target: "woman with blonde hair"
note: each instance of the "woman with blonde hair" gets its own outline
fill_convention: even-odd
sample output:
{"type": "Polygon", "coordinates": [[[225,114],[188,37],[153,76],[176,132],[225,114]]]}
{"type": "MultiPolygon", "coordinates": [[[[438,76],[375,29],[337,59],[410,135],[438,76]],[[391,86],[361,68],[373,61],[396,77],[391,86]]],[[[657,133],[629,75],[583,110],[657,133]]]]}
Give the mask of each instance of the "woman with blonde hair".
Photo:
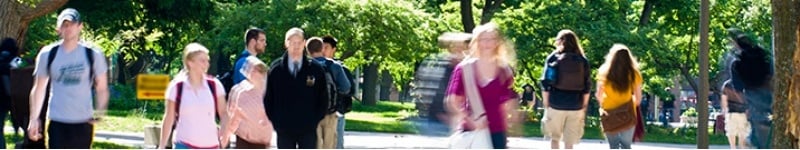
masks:
{"type": "Polygon", "coordinates": [[[630,149],[634,134],[637,119],[636,108],[642,97],[642,78],[639,71],[637,62],[630,52],[629,48],[621,44],[614,44],[605,58],[605,63],[599,68],[597,79],[597,91],[595,95],[601,107],[600,111],[603,130],[611,149],[630,149]]]}
{"type": "Polygon", "coordinates": [[[517,102],[513,99],[517,99],[517,94],[511,89],[514,81],[514,72],[511,70],[514,63],[514,51],[510,43],[505,40],[499,27],[494,23],[489,23],[476,27],[473,31],[474,36],[471,41],[470,46],[470,55],[454,69],[447,92],[449,111],[455,116],[454,120],[461,121],[461,125],[460,130],[465,131],[486,130],[488,127],[492,148],[499,149],[507,148],[506,144],[506,140],[507,121],[520,121],[519,115],[516,115],[517,102]],[[511,120],[506,117],[512,115],[511,120]]]}
{"type": "Polygon", "coordinates": [[[174,126],[175,134],[173,142],[176,149],[214,149],[223,148],[227,143],[228,139],[222,136],[220,131],[225,131],[228,118],[226,107],[225,93],[222,83],[215,78],[206,74],[209,67],[209,50],[203,46],[197,43],[191,43],[186,46],[183,53],[183,70],[177,75],[174,78],[168,86],[165,96],[167,100],[165,106],[166,108],[161,131],[161,136],[158,148],[161,149],[165,148],[167,141],[172,134],[173,130],[173,123],[178,123],[174,126]],[[221,118],[222,130],[218,129],[215,119],[216,114],[221,118]]]}

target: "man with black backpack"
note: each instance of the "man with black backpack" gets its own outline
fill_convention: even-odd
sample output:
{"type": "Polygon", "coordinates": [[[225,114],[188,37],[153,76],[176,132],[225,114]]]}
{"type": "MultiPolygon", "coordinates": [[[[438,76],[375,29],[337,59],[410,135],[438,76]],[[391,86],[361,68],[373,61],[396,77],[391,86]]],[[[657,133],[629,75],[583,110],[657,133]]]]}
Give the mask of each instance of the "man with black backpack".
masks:
{"type": "Polygon", "coordinates": [[[324,68],[327,80],[332,83],[331,90],[329,89],[331,96],[329,103],[328,110],[324,118],[320,123],[317,129],[318,139],[317,148],[326,149],[331,149],[335,148],[337,140],[336,139],[337,132],[336,131],[336,126],[338,121],[337,108],[339,95],[347,94],[349,91],[351,86],[340,64],[338,64],[324,56],[323,47],[323,40],[318,37],[313,37],[308,40],[307,49],[313,58],[315,62],[319,64],[324,68]]]}
{"type": "Polygon", "coordinates": [[[346,78],[339,77],[335,79],[339,82],[344,78],[350,86],[347,88],[342,87],[337,93],[338,97],[336,98],[337,102],[336,107],[337,122],[336,131],[336,149],[344,149],[343,140],[345,121],[345,114],[352,110],[353,97],[355,94],[356,88],[352,71],[342,64],[342,62],[334,60],[334,55],[337,48],[338,40],[331,35],[327,35],[322,38],[323,44],[323,51],[324,57],[338,65],[341,66],[343,72],[346,78]]]}
{"type": "Polygon", "coordinates": [[[542,90],[543,104],[545,108],[544,116],[542,120],[542,125],[544,136],[551,138],[551,149],[559,149],[560,141],[564,141],[564,149],[572,149],[574,144],[579,142],[584,132],[584,121],[589,98],[589,94],[591,87],[590,66],[579,43],[578,38],[575,33],[569,30],[561,30],[555,40],[556,50],[547,57],[542,84],[544,90],[542,90]]]}
{"type": "Polygon", "coordinates": [[[93,140],[94,125],[104,116],[109,97],[107,82],[107,72],[108,68],[106,60],[101,52],[80,41],[80,33],[83,27],[78,11],[68,7],[59,14],[56,31],[63,40],[44,47],[37,56],[34,86],[32,90],[30,120],[28,128],[29,138],[34,141],[41,140],[42,135],[41,131],[42,121],[37,119],[45,101],[45,88],[49,85],[51,90],[47,118],[49,122],[46,129],[48,137],[47,144],[48,148],[89,149],[93,140]],[[96,102],[91,101],[95,98],[96,102]]]}

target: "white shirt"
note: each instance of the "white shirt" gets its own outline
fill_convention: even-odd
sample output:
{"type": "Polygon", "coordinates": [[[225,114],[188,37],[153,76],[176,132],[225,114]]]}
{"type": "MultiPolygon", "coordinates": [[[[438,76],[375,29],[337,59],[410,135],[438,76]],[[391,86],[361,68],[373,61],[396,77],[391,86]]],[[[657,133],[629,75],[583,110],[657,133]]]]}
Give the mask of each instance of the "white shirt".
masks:
{"type": "Polygon", "coordinates": [[[168,100],[175,102],[177,98],[177,83],[182,82],[182,94],[181,103],[179,107],[177,125],[175,131],[175,142],[181,142],[200,147],[211,147],[219,145],[218,137],[218,128],[215,120],[216,114],[216,105],[208,84],[206,80],[213,79],[216,84],[216,97],[224,97],[225,93],[224,88],[220,81],[214,78],[205,77],[203,84],[199,89],[192,90],[192,86],[186,77],[176,77],[170,84],[167,89],[166,95],[168,100]]]}

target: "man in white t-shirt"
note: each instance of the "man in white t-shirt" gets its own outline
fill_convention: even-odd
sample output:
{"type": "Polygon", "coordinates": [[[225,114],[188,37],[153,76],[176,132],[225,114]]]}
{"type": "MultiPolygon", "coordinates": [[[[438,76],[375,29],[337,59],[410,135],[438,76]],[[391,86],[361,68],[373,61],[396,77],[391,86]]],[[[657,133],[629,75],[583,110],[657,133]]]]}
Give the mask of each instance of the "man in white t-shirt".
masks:
{"type": "Polygon", "coordinates": [[[48,108],[48,121],[47,131],[48,139],[47,144],[48,148],[88,149],[91,145],[93,136],[94,125],[105,113],[109,97],[107,82],[107,72],[108,68],[105,57],[95,48],[91,48],[80,41],[80,33],[83,27],[78,11],[68,7],[59,14],[56,29],[62,41],[43,47],[37,57],[35,75],[35,83],[32,89],[30,121],[28,128],[29,138],[34,141],[42,140],[42,122],[38,120],[44,101],[46,87],[50,84],[51,92],[48,108]],[[97,102],[92,102],[95,97],[97,102]]]}

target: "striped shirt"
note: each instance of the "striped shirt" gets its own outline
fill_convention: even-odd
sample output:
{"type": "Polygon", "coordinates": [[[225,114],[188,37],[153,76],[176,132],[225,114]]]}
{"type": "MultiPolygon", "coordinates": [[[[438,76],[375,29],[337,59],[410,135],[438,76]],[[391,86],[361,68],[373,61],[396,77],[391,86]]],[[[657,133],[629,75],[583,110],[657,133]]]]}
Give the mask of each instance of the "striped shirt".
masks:
{"type": "Polygon", "coordinates": [[[235,105],[241,108],[247,116],[248,120],[241,120],[238,124],[238,128],[235,132],[235,134],[243,138],[249,142],[263,144],[271,140],[273,128],[271,123],[266,115],[263,102],[265,92],[263,88],[257,89],[249,82],[245,80],[234,86],[231,91],[232,95],[231,96],[230,104],[235,105]],[[259,121],[264,121],[266,125],[261,125],[259,121]]]}

